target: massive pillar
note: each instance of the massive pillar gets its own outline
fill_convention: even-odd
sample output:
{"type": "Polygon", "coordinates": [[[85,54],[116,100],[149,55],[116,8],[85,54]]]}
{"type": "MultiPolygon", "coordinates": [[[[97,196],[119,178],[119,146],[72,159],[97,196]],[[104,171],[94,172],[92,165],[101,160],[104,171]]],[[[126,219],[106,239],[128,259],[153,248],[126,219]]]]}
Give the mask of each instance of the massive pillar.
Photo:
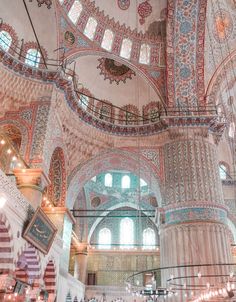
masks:
{"type": "Polygon", "coordinates": [[[218,289],[225,286],[229,278],[231,267],[224,265],[218,266],[214,264],[231,263],[231,259],[229,235],[227,224],[227,212],[224,206],[222,190],[219,176],[216,149],[213,139],[208,133],[202,130],[179,130],[171,133],[169,141],[164,146],[165,182],[165,197],[162,221],[163,223],[160,228],[161,263],[161,267],[172,266],[183,266],[195,265],[192,267],[172,268],[162,271],[162,280],[163,286],[167,286],[179,289],[179,296],[183,301],[189,299],[193,296],[197,297],[204,292],[209,292],[208,287],[218,289]],[[200,285],[202,285],[202,290],[195,290],[200,285]],[[210,266],[197,266],[197,265],[207,264],[210,266]],[[220,277],[225,274],[228,277],[220,277]],[[165,282],[169,279],[173,281],[165,282]]]}

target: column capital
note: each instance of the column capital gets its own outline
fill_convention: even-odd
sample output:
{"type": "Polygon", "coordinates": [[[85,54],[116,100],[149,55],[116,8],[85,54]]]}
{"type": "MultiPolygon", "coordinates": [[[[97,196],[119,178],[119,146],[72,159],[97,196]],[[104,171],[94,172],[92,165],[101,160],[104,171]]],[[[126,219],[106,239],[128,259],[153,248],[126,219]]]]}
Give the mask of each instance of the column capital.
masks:
{"type": "Polygon", "coordinates": [[[21,192],[31,204],[35,210],[41,204],[43,191],[44,189],[50,182],[48,178],[42,169],[37,168],[37,169],[33,168],[31,169],[14,169],[13,171],[15,175],[16,179],[16,183],[18,188],[21,192]]]}
{"type": "Polygon", "coordinates": [[[49,185],[50,181],[47,176],[42,169],[36,168],[38,169],[32,168],[28,169],[14,169],[13,171],[16,178],[16,183],[19,189],[23,187],[26,188],[24,187],[32,188],[41,192],[43,192],[44,188],[48,185],[49,185]]]}
{"type": "Polygon", "coordinates": [[[75,225],[76,221],[69,209],[65,207],[43,207],[44,212],[51,217],[54,215],[60,215],[67,216],[67,217],[70,221],[73,225],[74,223],[75,225]]]}

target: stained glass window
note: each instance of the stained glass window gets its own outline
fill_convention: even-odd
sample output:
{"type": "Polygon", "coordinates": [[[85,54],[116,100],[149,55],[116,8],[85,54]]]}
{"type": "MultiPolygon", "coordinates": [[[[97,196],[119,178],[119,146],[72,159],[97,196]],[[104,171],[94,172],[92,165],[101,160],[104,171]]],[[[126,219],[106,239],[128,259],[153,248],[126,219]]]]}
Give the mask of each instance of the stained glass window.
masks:
{"type": "Polygon", "coordinates": [[[0,46],[4,51],[8,51],[11,45],[12,41],[12,39],[9,33],[3,30],[0,33],[0,46]]]}
{"type": "Polygon", "coordinates": [[[221,180],[225,180],[227,177],[227,167],[223,164],[221,163],[219,166],[219,170],[220,178],[221,180]]]}
{"type": "Polygon", "coordinates": [[[41,58],[40,52],[36,49],[28,49],[28,50],[26,54],[25,63],[30,66],[35,67],[39,67],[40,58],[41,58]]]}
{"type": "Polygon", "coordinates": [[[122,177],[121,187],[124,189],[130,188],[130,177],[127,175],[126,175],[122,177]]]}
{"type": "Polygon", "coordinates": [[[228,134],[230,138],[234,138],[235,132],[235,123],[233,122],[231,122],[229,126],[229,130],[228,134]]]}
{"type": "Polygon", "coordinates": [[[111,246],[111,232],[108,228],[104,228],[99,231],[99,238],[98,240],[99,244],[99,248],[102,249],[109,249],[111,246]]]}
{"type": "Polygon", "coordinates": [[[150,46],[147,44],[142,44],[140,50],[139,63],[144,64],[149,64],[150,62],[150,46]]]}
{"type": "Polygon", "coordinates": [[[149,228],[148,228],[143,231],[143,248],[146,249],[154,249],[155,247],[156,241],[155,237],[155,233],[153,229],[149,228]]]}
{"type": "Polygon", "coordinates": [[[111,51],[114,35],[112,31],[108,29],[106,29],[104,33],[104,34],[101,46],[108,51],[111,51]]]}
{"type": "Polygon", "coordinates": [[[147,184],[141,177],[140,180],[140,186],[142,186],[140,187],[147,186],[147,184]]]}
{"type": "Polygon", "coordinates": [[[120,56],[127,59],[130,59],[132,46],[132,41],[129,39],[125,39],[127,38],[123,39],[120,53],[120,56]]]}
{"type": "Polygon", "coordinates": [[[128,218],[123,218],[120,223],[120,247],[123,249],[125,249],[133,247],[134,241],[134,224],[132,219],[128,218]]]}
{"type": "Polygon", "coordinates": [[[73,23],[76,24],[78,20],[83,9],[82,5],[79,0],[75,0],[69,11],[68,16],[73,23]]]}
{"type": "Polygon", "coordinates": [[[85,110],[86,110],[89,104],[89,97],[81,94],[80,97],[79,101],[80,99],[80,106],[85,110]]]}
{"type": "Polygon", "coordinates": [[[94,37],[96,31],[97,23],[96,19],[95,19],[92,17],[91,16],[88,20],[88,21],[85,28],[84,33],[91,41],[92,39],[93,41],[94,37]]]}
{"type": "Polygon", "coordinates": [[[112,174],[108,173],[105,175],[105,183],[104,181],[105,185],[105,186],[110,187],[112,187],[112,182],[113,178],[112,180],[112,174]]]}

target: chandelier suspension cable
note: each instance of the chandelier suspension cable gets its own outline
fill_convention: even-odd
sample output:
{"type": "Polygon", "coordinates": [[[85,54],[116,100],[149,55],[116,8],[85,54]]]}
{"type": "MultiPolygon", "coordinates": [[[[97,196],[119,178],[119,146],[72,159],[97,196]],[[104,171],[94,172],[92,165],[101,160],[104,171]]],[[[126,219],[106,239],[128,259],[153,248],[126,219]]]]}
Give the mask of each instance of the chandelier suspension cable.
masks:
{"type": "Polygon", "coordinates": [[[48,68],[47,65],[44,55],[39,42],[38,37],[36,33],[35,28],[33,24],[32,18],[31,17],[27,6],[25,0],[23,0],[23,2],[27,15],[31,25],[31,27],[33,31],[36,41],[42,57],[45,67],[48,68]]]}

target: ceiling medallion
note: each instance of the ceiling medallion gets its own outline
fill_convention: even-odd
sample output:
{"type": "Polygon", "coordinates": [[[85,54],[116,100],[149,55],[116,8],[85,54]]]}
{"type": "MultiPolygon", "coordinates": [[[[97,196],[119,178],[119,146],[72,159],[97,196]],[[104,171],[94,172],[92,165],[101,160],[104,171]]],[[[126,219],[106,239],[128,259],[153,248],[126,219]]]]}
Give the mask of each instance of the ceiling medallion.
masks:
{"type": "Polygon", "coordinates": [[[152,12],[152,7],[150,3],[149,4],[149,0],[147,0],[139,4],[138,9],[138,13],[141,18],[140,17],[139,22],[142,26],[145,22],[145,20],[152,12]]]}
{"type": "Polygon", "coordinates": [[[64,38],[67,44],[69,45],[73,45],[75,41],[75,37],[73,33],[69,31],[66,31],[64,34],[64,38]]]}
{"type": "Polygon", "coordinates": [[[130,0],[117,0],[118,5],[121,10],[127,10],[129,8],[130,4],[130,0]]]}
{"type": "Polygon", "coordinates": [[[232,18],[229,12],[224,10],[219,10],[221,11],[216,12],[214,18],[214,33],[215,39],[219,42],[224,42],[231,36],[233,29],[233,23],[232,18]]]}
{"type": "Polygon", "coordinates": [[[102,58],[98,59],[98,60],[100,64],[98,65],[97,69],[100,69],[100,74],[103,75],[105,80],[109,80],[111,85],[114,81],[118,85],[121,81],[126,84],[126,79],[132,79],[132,75],[135,75],[135,72],[125,65],[113,60],[114,59],[102,58]]]}
{"type": "MultiPolygon", "coordinates": [[[[42,4],[45,4],[46,5],[48,9],[50,9],[52,5],[52,0],[37,0],[38,4],[38,5],[40,8],[42,4]]],[[[29,0],[29,2],[32,2],[34,0],[29,0]]]]}

